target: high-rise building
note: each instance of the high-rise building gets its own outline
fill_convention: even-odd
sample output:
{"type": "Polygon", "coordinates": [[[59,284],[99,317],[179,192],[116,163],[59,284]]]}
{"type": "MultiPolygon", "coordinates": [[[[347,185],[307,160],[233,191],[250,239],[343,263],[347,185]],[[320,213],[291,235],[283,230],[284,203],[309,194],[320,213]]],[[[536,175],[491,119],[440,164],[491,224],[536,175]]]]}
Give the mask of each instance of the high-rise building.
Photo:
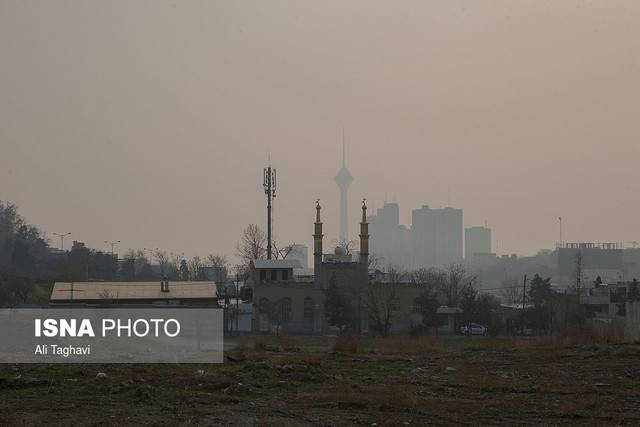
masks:
{"type": "Polygon", "coordinates": [[[399,207],[397,203],[385,203],[382,208],[377,209],[376,214],[369,217],[368,221],[372,236],[370,240],[370,252],[376,256],[380,264],[380,267],[388,265],[395,265],[403,267],[410,267],[411,261],[411,247],[410,232],[405,226],[400,224],[399,219],[399,207]]]}
{"type": "Polygon", "coordinates": [[[475,226],[465,229],[465,258],[467,262],[471,262],[475,254],[487,254],[491,253],[491,231],[489,228],[481,226],[475,226]]]}
{"type": "Polygon", "coordinates": [[[298,260],[303,269],[309,269],[308,260],[308,247],[303,244],[292,244],[291,249],[288,255],[287,254],[287,259],[293,259],[298,260]]]}
{"type": "Polygon", "coordinates": [[[441,267],[448,264],[462,261],[463,231],[463,218],[462,210],[449,207],[441,209],[432,209],[424,204],[421,208],[412,210],[412,224],[411,231],[413,255],[413,268],[441,267]]]}

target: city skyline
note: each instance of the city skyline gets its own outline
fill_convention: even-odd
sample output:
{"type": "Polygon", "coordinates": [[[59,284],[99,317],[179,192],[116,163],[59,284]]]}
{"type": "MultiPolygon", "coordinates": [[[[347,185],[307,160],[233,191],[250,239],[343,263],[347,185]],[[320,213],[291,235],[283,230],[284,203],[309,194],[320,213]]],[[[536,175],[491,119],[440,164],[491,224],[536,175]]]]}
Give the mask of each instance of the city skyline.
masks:
{"type": "MultiPolygon", "coordinates": [[[[24,216],[48,233],[68,232],[91,247],[111,250],[104,241],[122,240],[117,249],[159,247],[189,256],[213,252],[231,255],[244,227],[253,222],[266,230],[261,172],[269,151],[278,173],[278,198],[274,214],[275,240],[311,245],[314,200],[321,198],[328,242],[339,237],[339,193],[332,179],[339,164],[341,127],[348,131],[349,168],[356,178],[349,190],[349,229],[357,230],[359,200],[367,198],[371,213],[389,199],[407,207],[452,205],[464,210],[464,227],[489,223],[496,252],[526,254],[553,247],[558,238],[558,217],[563,217],[563,241],[635,241],[640,184],[629,177],[639,157],[635,119],[639,109],[636,44],[640,34],[633,18],[640,10],[638,2],[587,3],[570,1],[551,4],[497,1],[488,3],[408,2],[402,6],[369,2],[309,6],[308,11],[289,5],[159,4],[151,9],[127,2],[85,5],[69,2],[51,4],[5,3],[0,18],[0,47],[4,68],[0,86],[5,100],[0,104],[0,199],[16,203],[24,216]]],[[[410,223],[410,210],[402,209],[400,223],[410,223]]]]}

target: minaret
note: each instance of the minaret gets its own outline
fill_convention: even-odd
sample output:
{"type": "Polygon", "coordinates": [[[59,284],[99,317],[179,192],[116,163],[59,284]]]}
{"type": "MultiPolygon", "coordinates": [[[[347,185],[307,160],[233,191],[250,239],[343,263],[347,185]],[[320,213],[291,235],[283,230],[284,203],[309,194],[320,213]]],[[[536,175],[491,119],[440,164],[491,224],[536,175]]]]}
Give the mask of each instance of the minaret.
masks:
{"type": "Polygon", "coordinates": [[[314,285],[318,288],[320,288],[321,278],[322,252],[323,248],[322,247],[323,239],[322,228],[322,224],[320,214],[321,207],[319,203],[319,198],[316,201],[316,221],[314,225],[314,285]]]}
{"type": "Polygon", "coordinates": [[[340,240],[345,243],[348,242],[348,226],[347,203],[347,192],[348,188],[354,179],[346,167],[344,133],[343,129],[343,146],[342,167],[334,178],[340,190],[340,240]]]}
{"type": "Polygon", "coordinates": [[[368,268],[369,242],[369,238],[367,218],[366,213],[367,208],[366,205],[366,199],[363,199],[362,203],[362,217],[360,225],[360,261],[367,270],[368,268]]]}

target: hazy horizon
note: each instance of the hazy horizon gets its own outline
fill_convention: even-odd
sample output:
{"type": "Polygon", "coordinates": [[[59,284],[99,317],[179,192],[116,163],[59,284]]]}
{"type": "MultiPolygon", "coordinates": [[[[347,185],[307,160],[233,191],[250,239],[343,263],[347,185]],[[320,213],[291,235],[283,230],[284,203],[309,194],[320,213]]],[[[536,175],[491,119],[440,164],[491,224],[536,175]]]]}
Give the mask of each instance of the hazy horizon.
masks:
{"type": "Polygon", "coordinates": [[[121,240],[120,254],[129,248],[158,247],[189,256],[220,252],[231,257],[243,228],[253,222],[266,229],[266,210],[261,175],[269,154],[279,177],[273,224],[278,242],[312,244],[315,198],[321,198],[326,248],[338,235],[339,192],[333,178],[341,165],[342,127],[346,131],[347,165],[355,180],[349,189],[349,232],[356,239],[361,198],[367,198],[371,214],[387,200],[399,203],[401,223],[410,226],[411,210],[421,206],[442,207],[448,204],[464,210],[464,227],[488,224],[503,253],[532,254],[558,241],[558,217],[562,215],[564,241],[636,241],[640,183],[633,175],[639,156],[640,66],[640,3],[632,1],[543,1],[269,2],[27,2],[2,0],[0,4],[0,93],[0,199],[16,203],[24,217],[47,233],[64,232],[94,248],[107,250],[104,240],[121,240]]]}

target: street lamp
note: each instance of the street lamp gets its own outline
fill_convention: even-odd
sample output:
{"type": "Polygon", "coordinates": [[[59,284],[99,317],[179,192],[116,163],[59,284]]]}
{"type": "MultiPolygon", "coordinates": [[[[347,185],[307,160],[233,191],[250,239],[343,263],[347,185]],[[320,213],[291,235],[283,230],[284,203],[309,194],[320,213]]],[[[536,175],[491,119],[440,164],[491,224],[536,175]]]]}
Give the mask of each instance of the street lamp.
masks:
{"type": "Polygon", "coordinates": [[[56,236],[60,237],[61,243],[61,251],[64,251],[64,239],[67,235],[68,236],[72,234],[69,232],[67,233],[51,233],[55,236],[56,236]]]}

